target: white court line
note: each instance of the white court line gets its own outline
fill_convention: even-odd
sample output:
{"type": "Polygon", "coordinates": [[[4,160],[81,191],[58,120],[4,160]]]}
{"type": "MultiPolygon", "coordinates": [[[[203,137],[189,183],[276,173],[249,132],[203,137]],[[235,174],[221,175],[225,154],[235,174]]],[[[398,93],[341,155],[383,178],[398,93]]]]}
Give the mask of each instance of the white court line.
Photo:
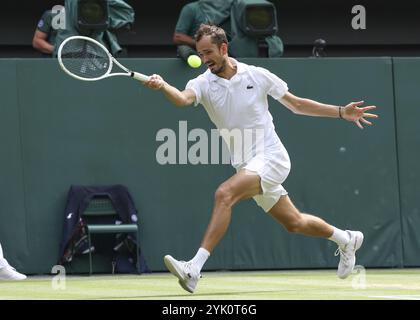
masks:
{"type": "Polygon", "coordinates": [[[412,300],[420,300],[420,296],[418,295],[388,295],[384,296],[370,296],[368,297],[375,298],[380,298],[395,299],[412,300]]]}

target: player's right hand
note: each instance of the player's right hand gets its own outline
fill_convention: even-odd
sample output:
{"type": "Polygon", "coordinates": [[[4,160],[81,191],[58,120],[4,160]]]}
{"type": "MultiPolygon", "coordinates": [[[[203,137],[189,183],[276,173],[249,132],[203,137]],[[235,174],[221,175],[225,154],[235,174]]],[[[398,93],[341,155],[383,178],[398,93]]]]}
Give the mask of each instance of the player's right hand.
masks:
{"type": "Polygon", "coordinates": [[[155,90],[159,90],[162,89],[165,84],[165,82],[161,76],[156,74],[154,74],[150,76],[148,81],[145,81],[143,84],[147,87],[155,90]]]}

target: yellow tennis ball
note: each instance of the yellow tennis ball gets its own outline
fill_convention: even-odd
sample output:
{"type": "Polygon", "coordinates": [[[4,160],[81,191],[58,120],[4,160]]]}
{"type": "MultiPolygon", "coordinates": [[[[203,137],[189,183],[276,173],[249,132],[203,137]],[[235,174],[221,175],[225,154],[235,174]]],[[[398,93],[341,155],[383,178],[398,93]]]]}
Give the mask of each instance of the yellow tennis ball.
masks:
{"type": "Polygon", "coordinates": [[[195,68],[197,68],[201,66],[201,59],[196,55],[190,55],[187,60],[188,63],[190,67],[195,68]]]}

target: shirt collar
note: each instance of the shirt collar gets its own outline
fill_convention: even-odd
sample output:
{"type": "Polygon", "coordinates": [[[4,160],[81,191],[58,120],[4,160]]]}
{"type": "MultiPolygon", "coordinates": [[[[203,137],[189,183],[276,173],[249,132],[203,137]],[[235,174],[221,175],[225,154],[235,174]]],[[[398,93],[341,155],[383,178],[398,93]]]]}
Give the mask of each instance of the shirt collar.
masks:
{"type": "MultiPolygon", "coordinates": [[[[229,57],[229,58],[233,63],[233,64],[237,66],[237,71],[234,77],[238,74],[244,73],[246,71],[244,66],[243,63],[238,62],[236,59],[229,57]]],[[[208,72],[210,77],[210,81],[227,80],[218,76],[215,74],[211,73],[210,69],[206,71],[208,72]]]]}

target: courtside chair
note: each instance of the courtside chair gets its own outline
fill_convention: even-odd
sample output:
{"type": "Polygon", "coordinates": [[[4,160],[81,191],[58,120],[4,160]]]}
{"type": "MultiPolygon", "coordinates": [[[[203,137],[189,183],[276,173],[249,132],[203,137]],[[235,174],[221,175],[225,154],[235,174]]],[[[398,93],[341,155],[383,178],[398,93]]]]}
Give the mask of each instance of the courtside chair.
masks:
{"type": "MultiPolygon", "coordinates": [[[[91,234],[115,234],[130,233],[136,235],[136,253],[137,259],[136,263],[139,264],[139,229],[137,224],[92,224],[88,222],[86,224],[86,230],[88,238],[88,244],[91,249],[91,234]]],[[[82,215],[87,218],[87,222],[89,217],[109,217],[116,216],[119,220],[118,214],[114,208],[111,201],[108,196],[104,197],[100,196],[100,197],[95,196],[91,200],[88,206],[82,215]]],[[[89,250],[89,275],[93,274],[92,261],[92,250],[89,250]]]]}

